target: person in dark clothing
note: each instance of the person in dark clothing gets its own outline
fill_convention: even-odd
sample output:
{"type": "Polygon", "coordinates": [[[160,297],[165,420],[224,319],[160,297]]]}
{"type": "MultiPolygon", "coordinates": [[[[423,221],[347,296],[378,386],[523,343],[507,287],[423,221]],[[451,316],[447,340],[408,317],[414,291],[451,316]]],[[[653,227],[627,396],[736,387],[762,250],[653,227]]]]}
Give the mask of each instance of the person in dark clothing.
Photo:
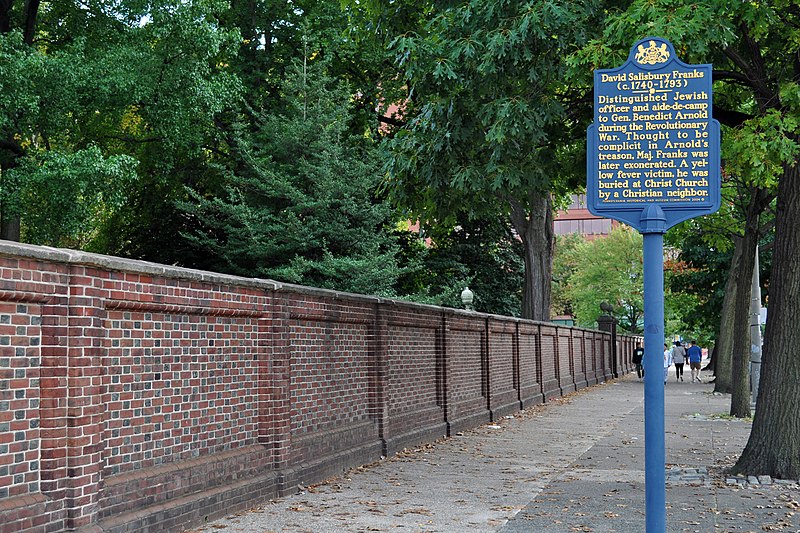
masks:
{"type": "Polygon", "coordinates": [[[641,343],[637,343],[637,345],[633,353],[632,361],[636,368],[637,375],[640,381],[643,379],[644,372],[642,364],[644,352],[644,350],[641,343]]]}

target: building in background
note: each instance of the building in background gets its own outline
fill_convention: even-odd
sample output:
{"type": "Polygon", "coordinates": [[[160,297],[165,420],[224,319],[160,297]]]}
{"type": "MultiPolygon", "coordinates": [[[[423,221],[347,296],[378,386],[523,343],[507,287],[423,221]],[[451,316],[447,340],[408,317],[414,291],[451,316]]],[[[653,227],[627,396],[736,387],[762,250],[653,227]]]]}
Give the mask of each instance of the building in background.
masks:
{"type": "Polygon", "coordinates": [[[554,221],[554,233],[557,235],[565,235],[575,233],[580,233],[588,239],[592,239],[596,237],[610,234],[612,228],[617,226],[619,222],[591,214],[588,209],[585,194],[572,195],[572,202],[566,210],[557,212],[554,221]]]}

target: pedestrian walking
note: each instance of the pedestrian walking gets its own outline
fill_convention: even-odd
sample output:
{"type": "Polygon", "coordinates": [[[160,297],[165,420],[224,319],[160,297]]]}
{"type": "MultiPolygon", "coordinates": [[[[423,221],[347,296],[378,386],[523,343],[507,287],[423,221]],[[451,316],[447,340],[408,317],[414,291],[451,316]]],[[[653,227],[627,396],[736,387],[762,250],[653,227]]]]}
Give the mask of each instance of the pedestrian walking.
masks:
{"type": "Polygon", "coordinates": [[[686,349],[682,346],[680,341],[675,341],[675,345],[672,349],[672,356],[676,371],[676,381],[683,381],[683,370],[685,362],[686,356],[686,349]]]}
{"type": "Polygon", "coordinates": [[[668,374],[669,368],[673,362],[672,350],[668,346],[667,344],[664,344],[664,350],[663,355],[664,363],[663,361],[664,380],[664,384],[666,384],[668,378],[668,374]]]}
{"type": "Polygon", "coordinates": [[[689,361],[692,379],[692,383],[701,382],[700,376],[702,355],[701,347],[697,346],[696,340],[692,340],[687,351],[687,354],[689,361]]]}
{"type": "Polygon", "coordinates": [[[643,362],[644,350],[642,346],[641,342],[638,342],[636,347],[633,353],[632,361],[636,368],[637,375],[640,382],[643,378],[644,373],[643,366],[643,362]]]}

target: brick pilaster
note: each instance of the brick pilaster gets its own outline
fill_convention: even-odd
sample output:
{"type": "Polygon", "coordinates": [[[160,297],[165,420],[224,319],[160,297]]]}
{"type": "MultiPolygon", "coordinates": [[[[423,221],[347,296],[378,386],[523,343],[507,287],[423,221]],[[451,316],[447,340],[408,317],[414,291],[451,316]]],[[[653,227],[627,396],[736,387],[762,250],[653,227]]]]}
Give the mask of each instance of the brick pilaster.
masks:
{"type": "Polygon", "coordinates": [[[69,292],[67,364],[67,483],[66,490],[68,511],[67,516],[67,527],[76,529],[91,524],[97,515],[101,480],[103,441],[103,426],[105,411],[102,399],[105,393],[103,356],[105,348],[104,320],[106,315],[103,291],[97,286],[101,273],[80,265],[75,265],[70,268],[69,292]]]}
{"type": "Polygon", "coordinates": [[[382,455],[387,456],[388,421],[387,387],[388,329],[388,320],[386,314],[385,304],[377,303],[374,307],[374,318],[371,325],[369,349],[371,353],[370,378],[370,415],[376,422],[379,436],[383,444],[383,450],[382,455]]]}
{"type": "Polygon", "coordinates": [[[289,322],[290,318],[289,300],[286,292],[274,291],[271,298],[272,303],[270,311],[270,352],[268,373],[270,384],[265,405],[270,426],[270,438],[273,454],[273,467],[281,473],[279,490],[283,492],[289,490],[297,484],[290,467],[291,458],[291,344],[289,322]]]}

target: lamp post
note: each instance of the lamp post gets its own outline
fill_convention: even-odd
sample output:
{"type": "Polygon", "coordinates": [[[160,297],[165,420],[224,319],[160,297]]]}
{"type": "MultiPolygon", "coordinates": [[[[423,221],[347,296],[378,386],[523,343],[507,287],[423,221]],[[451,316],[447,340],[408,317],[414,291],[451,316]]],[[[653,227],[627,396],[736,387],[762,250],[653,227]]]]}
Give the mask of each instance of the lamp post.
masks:
{"type": "Polygon", "coordinates": [[[472,306],[474,298],[474,293],[466,286],[461,293],[461,299],[465,309],[468,310],[472,310],[472,306]]]}

